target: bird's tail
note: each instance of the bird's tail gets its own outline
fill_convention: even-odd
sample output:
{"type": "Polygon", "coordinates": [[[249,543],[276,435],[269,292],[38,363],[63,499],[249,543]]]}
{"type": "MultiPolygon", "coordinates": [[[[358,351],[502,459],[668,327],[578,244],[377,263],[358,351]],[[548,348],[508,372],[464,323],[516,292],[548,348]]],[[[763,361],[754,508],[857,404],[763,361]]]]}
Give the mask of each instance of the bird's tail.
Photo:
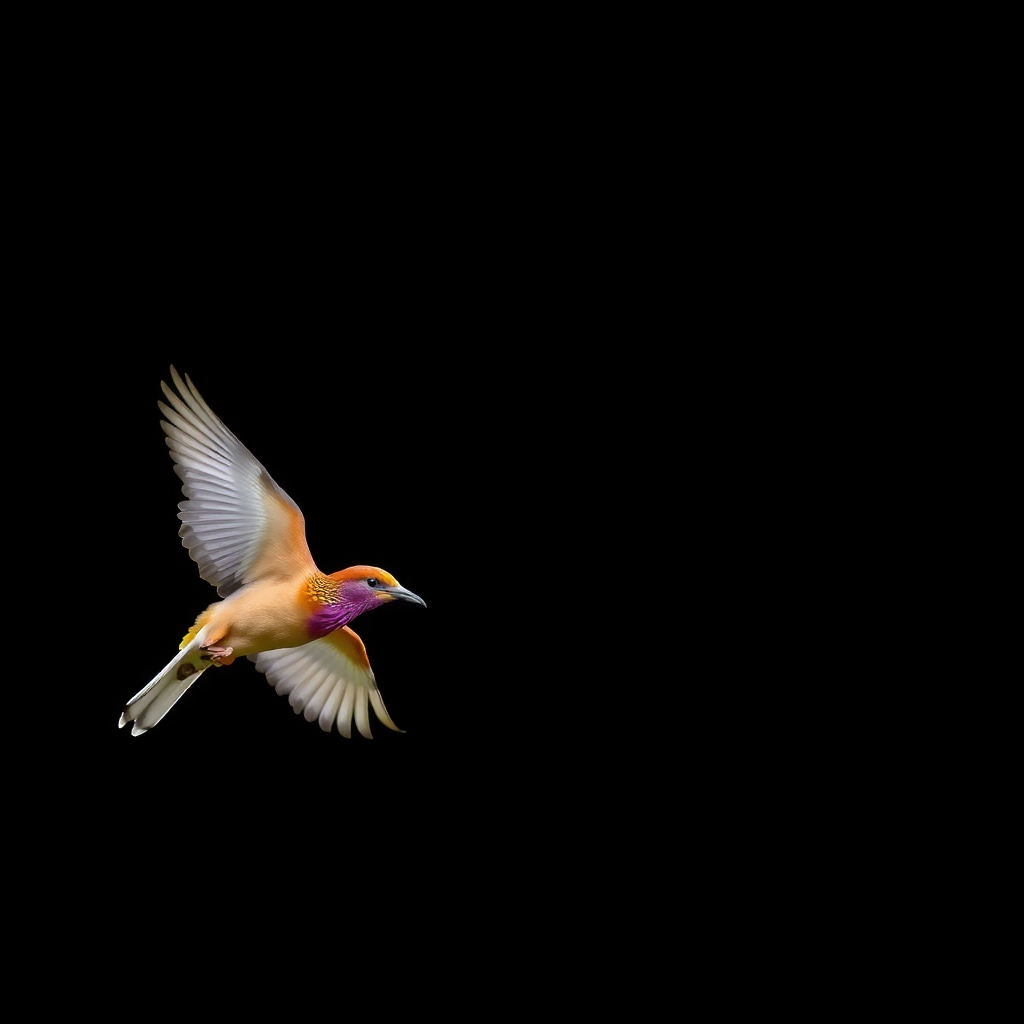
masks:
{"type": "Polygon", "coordinates": [[[132,736],[139,735],[149,730],[160,721],[187,690],[211,664],[210,660],[205,660],[201,649],[207,630],[203,628],[193,635],[187,635],[179,652],[153,679],[128,702],[119,720],[119,728],[133,721],[132,736]]]}

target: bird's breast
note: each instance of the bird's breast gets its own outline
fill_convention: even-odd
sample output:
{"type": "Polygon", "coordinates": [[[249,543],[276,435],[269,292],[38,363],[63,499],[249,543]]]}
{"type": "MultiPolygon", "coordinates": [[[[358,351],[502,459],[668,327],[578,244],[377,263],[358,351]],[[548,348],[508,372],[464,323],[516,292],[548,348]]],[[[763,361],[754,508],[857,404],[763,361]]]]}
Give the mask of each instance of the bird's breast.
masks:
{"type": "Polygon", "coordinates": [[[243,588],[210,609],[215,634],[222,637],[221,646],[231,646],[238,656],[300,645],[328,632],[320,621],[314,621],[321,609],[331,607],[307,600],[304,587],[286,583],[262,583],[243,588]]]}
{"type": "Polygon", "coordinates": [[[315,605],[311,608],[308,616],[307,625],[311,638],[319,638],[333,631],[348,622],[351,616],[347,614],[346,606],[340,602],[315,605]]]}

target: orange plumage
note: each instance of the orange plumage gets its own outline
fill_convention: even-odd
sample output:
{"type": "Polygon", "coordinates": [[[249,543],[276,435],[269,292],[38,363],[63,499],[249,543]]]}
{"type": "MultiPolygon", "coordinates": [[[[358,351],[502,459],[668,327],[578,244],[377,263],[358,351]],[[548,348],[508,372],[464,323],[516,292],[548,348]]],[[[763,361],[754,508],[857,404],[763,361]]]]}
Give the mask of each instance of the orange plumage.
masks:
{"type": "Polygon", "coordinates": [[[248,657],[295,710],[327,731],[334,728],[349,738],[353,721],[361,736],[372,738],[368,711],[371,706],[380,722],[400,732],[384,708],[363,643],[347,625],[361,614],[397,598],[426,606],[422,598],[402,587],[391,574],[375,566],[358,565],[327,575],[316,567],[308,548],[302,511],[206,404],[187,375],[183,378],[171,367],[174,390],[160,382],[168,404],[158,402],[167,443],[187,501],[179,502],[180,536],[204,579],[215,587],[220,598],[200,613],[182,641],[177,655],[127,704],[118,726],[133,723],[133,736],[153,728],[207,668],[231,665],[239,657],[248,657]]]}

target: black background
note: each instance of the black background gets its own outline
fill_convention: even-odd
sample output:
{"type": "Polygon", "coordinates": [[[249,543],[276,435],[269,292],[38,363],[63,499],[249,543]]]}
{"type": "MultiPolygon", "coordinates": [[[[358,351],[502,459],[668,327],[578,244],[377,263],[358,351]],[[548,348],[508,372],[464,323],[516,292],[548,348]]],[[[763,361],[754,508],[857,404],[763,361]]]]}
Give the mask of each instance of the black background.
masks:
{"type": "Polygon", "coordinates": [[[155,772],[180,770],[183,760],[212,759],[233,777],[331,772],[345,764],[394,775],[444,762],[444,749],[461,740],[481,645],[466,637],[460,623],[486,624],[489,596],[504,586],[500,576],[486,574],[475,543],[495,528],[478,520],[487,488],[487,439],[474,430],[472,404],[461,400],[440,359],[417,350],[416,345],[371,334],[354,337],[337,330],[290,340],[195,340],[145,346],[147,353],[97,354],[96,372],[81,378],[83,400],[100,412],[99,430],[76,410],[68,427],[77,437],[90,484],[67,505],[69,534],[86,540],[81,610],[109,640],[101,657],[101,686],[91,688],[97,720],[115,728],[102,737],[104,755],[155,772]],[[427,602],[427,608],[402,603],[383,608],[354,626],[365,641],[385,704],[404,735],[376,726],[373,741],[326,734],[294,713],[245,659],[205,675],[152,731],[136,738],[115,729],[121,706],[173,656],[196,614],[216,597],[178,538],[177,502],[183,499],[159,423],[159,384],[172,364],[189,375],[211,406],[303,509],[313,558],[327,573],[357,562],[384,567],[427,602]]]}
{"type": "MultiPolygon", "coordinates": [[[[585,422],[565,423],[572,400],[549,335],[485,264],[449,278],[447,259],[393,276],[379,268],[357,281],[316,276],[315,259],[288,270],[279,256],[245,274],[198,247],[201,276],[188,265],[97,255],[97,264],[48,302],[62,306],[67,342],[56,348],[40,335],[31,370],[17,384],[25,400],[14,444],[28,474],[9,500],[36,540],[27,553],[26,651],[7,719],[18,768],[20,851],[64,918],[108,929],[105,956],[122,966],[169,928],[216,945],[223,928],[263,943],[269,921],[287,948],[334,921],[374,922],[401,946],[413,919],[430,932],[459,919],[493,922],[581,892],[593,880],[578,851],[594,831],[621,830],[638,812],[623,812],[626,731],[618,712],[591,696],[616,669],[618,640],[589,649],[570,639],[574,613],[591,616],[583,555],[594,539],[588,517],[565,515],[565,481],[577,478],[585,422]],[[380,565],[427,602],[380,607],[356,621],[386,706],[402,734],[371,721],[374,739],[326,734],[297,714],[246,658],[206,673],[153,729],[139,737],[116,724],[126,702],[171,659],[197,614],[216,598],[178,537],[181,490],[159,421],[160,384],[172,365],[191,378],[207,402],[303,510],[311,555],[326,573],[357,563],[380,565]]],[[[478,926],[459,937],[465,956],[478,926]]]]}
{"type": "MultiPolygon", "coordinates": [[[[181,66],[155,91],[114,75],[104,96],[70,82],[17,156],[24,182],[10,204],[23,222],[6,280],[18,310],[6,340],[8,608],[7,781],[11,897],[27,899],[34,945],[16,930],[20,948],[63,971],[33,995],[49,1001],[62,986],[77,1005],[160,1007],[203,976],[261,1001],[274,978],[301,1004],[357,990],[389,1004],[397,991],[448,1010],[491,969],[512,977],[480,986],[485,1006],[504,1005],[529,978],[563,977],[576,960],[572,938],[633,900],[639,870],[621,867],[620,847],[648,854],[636,831],[653,778],[631,775],[634,745],[665,738],[661,678],[642,663],[641,608],[665,598],[664,578],[638,592],[622,560],[639,560],[641,582],[667,543],[653,530],[629,549],[614,505],[649,505],[647,447],[625,443],[630,366],[646,369],[637,322],[646,303],[623,299],[623,278],[643,247],[620,244],[617,226],[635,223],[636,185],[620,189],[606,173],[621,147],[601,128],[585,146],[575,100],[536,118],[489,98],[425,100],[416,83],[385,118],[347,101],[332,115],[278,98],[184,94],[191,70],[181,66]],[[398,735],[376,724],[373,741],[324,733],[294,713],[247,660],[207,673],[151,732],[135,738],[116,724],[125,702],[160,670],[213,593],[180,543],[176,505],[183,497],[159,424],[159,384],[172,364],[191,377],[210,405],[304,511],[312,556],[326,572],[359,562],[383,566],[428,603],[384,607],[356,622],[398,735]],[[369,960],[394,976],[366,986],[369,960]],[[574,636],[580,618],[598,635],[588,644],[574,636]]],[[[654,821],[675,821],[671,802],[654,808],[654,821]]]]}
{"type": "Polygon", "coordinates": [[[633,482],[619,470],[628,454],[599,435],[615,418],[614,391],[582,311],[610,297],[591,294],[564,245],[566,219],[535,199],[544,184],[484,173],[404,177],[398,164],[379,177],[369,168],[341,195],[326,164],[282,187],[234,162],[223,167],[161,147],[156,137],[118,168],[98,159],[71,182],[54,172],[46,229],[26,240],[20,263],[28,315],[15,343],[8,385],[14,456],[24,468],[7,510],[33,542],[12,553],[27,592],[17,621],[21,668],[8,719],[11,742],[24,751],[18,788],[33,826],[61,836],[47,842],[70,898],[167,907],[171,877],[189,892],[247,886],[257,870],[276,906],[308,891],[347,894],[392,887],[404,898],[501,880],[544,865],[597,805],[603,829],[627,764],[628,708],[593,699],[594,687],[632,685],[620,667],[631,654],[630,640],[600,626],[608,602],[586,578],[615,532],[599,506],[586,511],[578,485],[596,462],[612,467],[606,497],[633,482]],[[380,565],[428,603],[386,606],[357,621],[384,701],[403,734],[373,724],[374,740],[326,734],[294,712],[247,660],[206,673],[153,730],[136,738],[116,725],[125,703],[169,661],[197,614],[216,597],[180,542],[177,504],[183,497],[159,423],[160,382],[172,366],[190,376],[208,403],[303,510],[312,557],[326,573],[357,563],[380,565]],[[596,647],[573,640],[571,623],[582,615],[603,635],[596,647]],[[360,879],[343,890],[337,872],[360,879]]]}
{"type": "Polygon", "coordinates": [[[441,838],[505,828],[516,808],[534,799],[545,759],[541,755],[546,636],[532,634],[528,623],[531,565],[520,538],[528,496],[515,479],[514,434],[495,393],[488,399],[465,364],[494,357],[482,343],[459,351],[443,341],[418,339],[413,321],[385,330],[370,320],[350,329],[329,322],[270,332],[250,313],[226,337],[188,331],[192,317],[170,313],[171,325],[147,339],[92,343],[75,352],[75,372],[52,379],[47,420],[63,437],[61,474],[46,480],[56,515],[47,523],[70,647],[44,669],[61,690],[61,806],[113,848],[156,835],[159,844],[216,844],[224,851],[294,842],[306,849],[412,828],[429,847],[441,838]],[[125,703],[169,661],[197,614],[216,598],[178,537],[181,490],[159,423],[160,386],[171,364],[191,378],[209,404],[303,509],[312,557],[326,573],[358,563],[382,566],[427,602],[427,608],[399,602],[366,615],[353,625],[365,643],[386,706],[402,734],[372,721],[374,739],[326,734],[294,712],[247,659],[205,674],[154,729],[138,737],[116,725],[125,703]]]}

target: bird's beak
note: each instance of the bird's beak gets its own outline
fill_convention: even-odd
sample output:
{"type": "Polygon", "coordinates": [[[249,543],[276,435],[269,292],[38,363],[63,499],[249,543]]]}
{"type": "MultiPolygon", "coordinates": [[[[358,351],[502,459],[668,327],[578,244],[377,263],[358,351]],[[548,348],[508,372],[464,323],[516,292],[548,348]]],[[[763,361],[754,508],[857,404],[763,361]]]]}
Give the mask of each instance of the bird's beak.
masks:
{"type": "Polygon", "coordinates": [[[381,588],[381,592],[389,594],[392,598],[399,599],[403,599],[426,607],[426,603],[421,597],[401,586],[395,586],[381,588]]]}

